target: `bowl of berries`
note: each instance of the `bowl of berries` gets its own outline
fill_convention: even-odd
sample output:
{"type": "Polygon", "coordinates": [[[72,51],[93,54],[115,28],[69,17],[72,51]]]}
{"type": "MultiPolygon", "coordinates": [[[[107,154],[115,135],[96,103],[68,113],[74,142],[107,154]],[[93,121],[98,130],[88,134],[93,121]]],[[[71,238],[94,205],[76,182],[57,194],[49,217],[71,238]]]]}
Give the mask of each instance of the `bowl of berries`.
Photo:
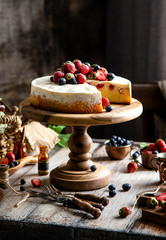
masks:
{"type": "Polygon", "coordinates": [[[140,151],[141,153],[142,162],[143,166],[149,169],[158,170],[159,167],[157,163],[152,165],[152,159],[154,159],[159,153],[163,153],[166,152],[166,145],[165,141],[161,139],[158,139],[154,142],[156,143],[151,143],[149,144],[143,143],[140,145],[141,147],[140,151]]]}
{"type": "Polygon", "coordinates": [[[111,160],[122,160],[127,157],[131,149],[131,141],[128,140],[119,136],[112,135],[110,139],[109,140],[105,142],[105,148],[108,155],[111,160]]]}

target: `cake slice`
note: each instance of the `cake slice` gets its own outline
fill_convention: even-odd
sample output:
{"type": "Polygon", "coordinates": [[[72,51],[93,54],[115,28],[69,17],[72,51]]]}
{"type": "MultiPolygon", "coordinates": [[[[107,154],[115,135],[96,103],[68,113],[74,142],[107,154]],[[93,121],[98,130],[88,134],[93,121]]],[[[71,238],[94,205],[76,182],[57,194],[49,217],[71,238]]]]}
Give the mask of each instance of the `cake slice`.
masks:
{"type": "Polygon", "coordinates": [[[113,80],[108,81],[92,80],[87,80],[87,83],[91,85],[91,86],[95,86],[101,93],[102,97],[107,97],[110,102],[111,103],[130,104],[131,104],[131,82],[128,80],[124,78],[117,76],[115,76],[113,80]]]}

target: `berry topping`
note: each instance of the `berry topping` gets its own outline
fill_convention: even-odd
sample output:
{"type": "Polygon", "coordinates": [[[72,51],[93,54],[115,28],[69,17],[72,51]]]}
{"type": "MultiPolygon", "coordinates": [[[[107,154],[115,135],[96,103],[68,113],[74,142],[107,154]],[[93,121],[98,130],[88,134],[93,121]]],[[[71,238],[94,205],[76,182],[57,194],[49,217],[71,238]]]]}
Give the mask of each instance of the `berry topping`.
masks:
{"type": "Polygon", "coordinates": [[[125,191],[129,191],[131,187],[132,186],[128,183],[126,183],[122,185],[123,190],[125,191]]]}
{"type": "Polygon", "coordinates": [[[80,60],[76,59],[74,60],[73,61],[73,62],[75,65],[78,70],[81,66],[82,64],[82,62],[80,60]]]}
{"type": "Polygon", "coordinates": [[[86,62],[84,64],[90,67],[91,66],[90,63],[86,62]]]}
{"type": "Polygon", "coordinates": [[[135,172],[138,168],[138,164],[136,162],[132,161],[128,164],[127,169],[128,169],[128,173],[130,173],[135,172]]]}
{"type": "Polygon", "coordinates": [[[84,74],[80,73],[78,73],[77,75],[76,73],[76,78],[79,84],[84,84],[86,81],[86,76],[84,74]]]}
{"type": "Polygon", "coordinates": [[[114,197],[116,195],[116,191],[114,190],[110,190],[109,192],[109,196],[112,197],[114,197]]]}
{"type": "Polygon", "coordinates": [[[102,81],[106,81],[107,79],[104,73],[102,72],[104,71],[98,70],[95,74],[95,78],[98,80],[102,81]]]}
{"type": "Polygon", "coordinates": [[[108,72],[106,69],[107,68],[101,67],[100,66],[100,70],[105,74],[103,75],[107,76],[108,72]]]}
{"type": "Polygon", "coordinates": [[[90,68],[89,67],[88,65],[84,64],[83,63],[79,69],[78,69],[80,73],[84,74],[84,75],[88,73],[90,68]]]}
{"type": "Polygon", "coordinates": [[[53,76],[53,80],[56,84],[58,81],[58,79],[62,78],[66,77],[65,76],[64,72],[60,71],[56,71],[53,76]]]}
{"type": "Polygon", "coordinates": [[[34,187],[40,187],[41,183],[41,180],[36,178],[32,178],[34,179],[31,179],[31,182],[34,187]]]}
{"type": "Polygon", "coordinates": [[[90,167],[91,171],[96,171],[97,169],[96,165],[93,165],[90,167]]]}
{"type": "Polygon", "coordinates": [[[100,89],[104,87],[104,84],[97,84],[96,87],[98,89],[100,89]]]}
{"type": "Polygon", "coordinates": [[[103,109],[106,109],[104,108],[110,104],[109,100],[105,97],[102,97],[102,105],[103,109]]]}
{"type": "Polygon", "coordinates": [[[15,157],[14,153],[10,152],[9,151],[6,155],[6,157],[9,161],[10,162],[14,163],[15,157]]]}
{"type": "Polygon", "coordinates": [[[65,73],[66,72],[75,73],[76,69],[75,64],[71,62],[67,62],[63,64],[62,69],[65,73]]]}
{"type": "Polygon", "coordinates": [[[70,85],[71,84],[76,84],[77,82],[75,78],[76,77],[72,78],[69,80],[70,85]]]}
{"type": "Polygon", "coordinates": [[[105,108],[106,111],[109,112],[113,110],[111,106],[112,105],[107,105],[105,108]]]}
{"type": "Polygon", "coordinates": [[[108,186],[109,190],[115,190],[116,188],[114,184],[111,184],[108,186]]]}
{"type": "Polygon", "coordinates": [[[100,70],[100,65],[94,65],[93,67],[94,71],[96,71],[100,70]]]}
{"type": "Polygon", "coordinates": [[[66,81],[69,81],[70,79],[75,77],[74,74],[70,73],[66,73],[65,77],[66,81]]]}
{"type": "Polygon", "coordinates": [[[58,78],[58,83],[59,85],[63,85],[66,84],[66,79],[64,78],[60,78],[59,80],[58,78]]]}
{"type": "Polygon", "coordinates": [[[90,80],[94,79],[94,75],[92,73],[88,73],[87,76],[88,79],[90,80]]]}
{"type": "Polygon", "coordinates": [[[107,75],[107,79],[110,80],[114,79],[115,78],[115,74],[111,73],[108,73],[107,75]]]}
{"type": "Polygon", "coordinates": [[[20,181],[21,185],[23,185],[27,182],[26,181],[25,179],[21,179],[20,181]]]}
{"type": "Polygon", "coordinates": [[[128,216],[130,213],[130,208],[128,207],[122,207],[119,211],[119,215],[124,218],[128,216]]]}
{"type": "Polygon", "coordinates": [[[50,79],[51,82],[55,81],[53,80],[53,76],[51,76],[50,79]]]}
{"type": "Polygon", "coordinates": [[[20,186],[20,191],[25,191],[25,187],[24,186],[20,186]]]}

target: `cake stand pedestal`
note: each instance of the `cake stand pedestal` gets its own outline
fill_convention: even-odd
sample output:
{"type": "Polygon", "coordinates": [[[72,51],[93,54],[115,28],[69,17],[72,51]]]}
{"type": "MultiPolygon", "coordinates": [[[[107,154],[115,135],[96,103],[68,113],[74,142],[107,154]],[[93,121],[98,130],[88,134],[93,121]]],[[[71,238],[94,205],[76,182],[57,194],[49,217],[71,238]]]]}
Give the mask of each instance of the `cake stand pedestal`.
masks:
{"type": "Polygon", "coordinates": [[[66,164],[63,164],[54,169],[50,173],[50,182],[57,187],[62,189],[71,190],[92,190],[101,188],[109,184],[111,176],[111,173],[109,169],[99,164],[92,161],[90,151],[92,143],[92,138],[88,135],[87,130],[89,126],[101,125],[105,125],[125,122],[136,118],[140,116],[143,110],[142,104],[138,100],[132,99],[131,105],[110,104],[113,108],[112,112],[108,112],[89,114],[77,114],[57,113],[39,109],[32,106],[29,99],[27,99],[20,103],[20,111],[24,117],[28,119],[32,119],[36,121],[59,125],[73,126],[73,133],[69,139],[68,144],[70,151],[69,155],[69,159],[66,164]],[[90,168],[92,165],[96,165],[97,169],[95,171],[91,171],[90,168]]]}

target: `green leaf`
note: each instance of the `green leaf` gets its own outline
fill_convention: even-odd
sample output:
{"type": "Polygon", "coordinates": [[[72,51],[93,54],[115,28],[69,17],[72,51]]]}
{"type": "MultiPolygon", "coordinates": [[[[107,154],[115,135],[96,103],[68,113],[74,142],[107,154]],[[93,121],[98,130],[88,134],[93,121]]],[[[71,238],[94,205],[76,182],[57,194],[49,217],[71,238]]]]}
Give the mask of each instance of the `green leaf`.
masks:
{"type": "Polygon", "coordinates": [[[59,137],[60,141],[57,143],[62,147],[68,148],[68,145],[67,145],[69,137],[72,135],[70,134],[60,134],[59,137]]]}
{"type": "Polygon", "coordinates": [[[61,131],[67,126],[60,125],[56,126],[54,125],[48,124],[48,128],[50,128],[55,131],[59,134],[61,133],[61,131]]]}
{"type": "Polygon", "coordinates": [[[143,142],[141,143],[140,144],[140,148],[148,147],[150,145],[144,142],[143,142]]]}

